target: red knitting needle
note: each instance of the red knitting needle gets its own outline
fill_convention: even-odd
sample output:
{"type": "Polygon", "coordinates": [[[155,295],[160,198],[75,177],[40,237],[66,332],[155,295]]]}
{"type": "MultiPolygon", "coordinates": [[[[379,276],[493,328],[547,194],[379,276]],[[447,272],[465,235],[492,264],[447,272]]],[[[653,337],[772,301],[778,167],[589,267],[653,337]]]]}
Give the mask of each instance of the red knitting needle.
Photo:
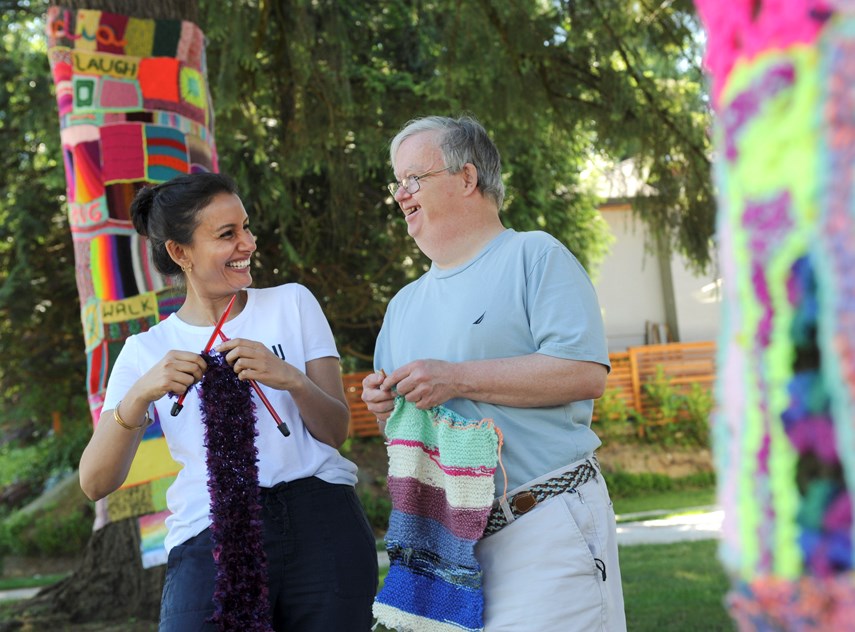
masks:
{"type": "MultiPolygon", "coordinates": [[[[238,294],[233,295],[226,308],[215,327],[214,331],[205,347],[203,353],[208,353],[216,340],[217,336],[225,322],[238,294]]],[[[170,412],[172,416],[177,416],[183,408],[183,404],[187,391],[185,391],[173,405],[170,412]]]]}
{"type": "MultiPolygon", "coordinates": [[[[286,437],[290,435],[290,431],[288,427],[281,419],[255,380],[250,379],[249,382],[267,409],[273,417],[281,434],[286,437]]],[[[229,339],[221,330],[217,332],[220,338],[224,341],[228,341],[229,339]]]]}

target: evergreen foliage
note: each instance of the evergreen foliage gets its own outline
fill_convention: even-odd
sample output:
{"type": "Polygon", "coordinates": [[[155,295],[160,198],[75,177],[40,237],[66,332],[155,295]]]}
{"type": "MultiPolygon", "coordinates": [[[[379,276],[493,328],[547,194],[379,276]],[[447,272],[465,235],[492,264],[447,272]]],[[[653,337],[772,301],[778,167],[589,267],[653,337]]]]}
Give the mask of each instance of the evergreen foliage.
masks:
{"type": "Polygon", "coordinates": [[[0,155],[0,358],[0,422],[19,423],[38,418],[44,426],[52,411],[60,412],[63,419],[88,417],[84,386],[85,359],[71,237],[66,219],[65,184],[56,105],[52,92],[53,83],[47,59],[43,16],[47,4],[24,2],[0,5],[0,145],[4,148],[0,155]]]}
{"type": "Polygon", "coordinates": [[[634,158],[652,188],[637,207],[651,222],[656,238],[684,253],[701,269],[708,264],[713,212],[706,131],[708,115],[699,65],[699,33],[688,2],[663,7],[609,0],[586,2],[519,2],[512,0],[347,2],[286,0],[271,4],[203,2],[201,20],[210,40],[208,49],[222,169],[235,175],[254,205],[251,213],[260,242],[261,283],[284,277],[303,281],[320,295],[344,354],[368,362],[387,301],[400,286],[423,272],[425,262],[406,233],[404,222],[383,185],[391,179],[387,142],[408,119],[423,115],[472,113],[484,123],[502,151],[508,191],[504,223],[520,230],[544,229],[558,236],[590,267],[607,250],[607,233],[592,196],[578,180],[590,157],[634,158]]]}
{"type": "MultiPolygon", "coordinates": [[[[660,3],[607,0],[478,0],[473,2],[400,0],[282,0],[262,3],[246,0],[201,0],[198,21],[208,37],[209,78],[217,117],[215,127],[221,169],[237,179],[260,244],[253,273],[259,287],[294,280],[305,284],[318,296],[331,322],[347,370],[368,367],[387,301],[401,286],[421,274],[427,264],[406,233],[405,224],[384,185],[393,178],[387,152],[390,139],[408,119],[427,114],[473,114],[483,122],[502,151],[508,192],[503,214],[506,225],[522,230],[544,229],[562,239],[590,269],[605,252],[609,241],[592,192],[579,178],[589,160],[597,156],[616,161],[632,156],[650,186],[636,207],[658,237],[702,268],[709,264],[713,221],[713,200],[709,171],[708,111],[699,64],[700,33],[689,2],[660,3]]],[[[46,0],[12,0],[0,4],[0,137],[6,150],[0,158],[0,381],[0,418],[47,418],[52,410],[85,417],[85,360],[74,276],[73,248],[64,213],[64,181],[55,104],[42,31],[46,0]]]]}

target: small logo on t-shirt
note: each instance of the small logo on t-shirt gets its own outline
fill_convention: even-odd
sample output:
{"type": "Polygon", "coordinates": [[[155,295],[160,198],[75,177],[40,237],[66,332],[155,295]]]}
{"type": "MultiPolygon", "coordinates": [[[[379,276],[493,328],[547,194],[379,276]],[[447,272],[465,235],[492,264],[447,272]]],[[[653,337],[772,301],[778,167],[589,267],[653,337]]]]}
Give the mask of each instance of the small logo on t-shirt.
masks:
{"type": "Polygon", "coordinates": [[[476,325],[481,323],[484,318],[486,311],[472,323],[476,325]]]}
{"type": "Polygon", "coordinates": [[[273,353],[279,358],[284,361],[285,359],[285,355],[283,350],[281,344],[273,344],[272,347],[273,353]]]}

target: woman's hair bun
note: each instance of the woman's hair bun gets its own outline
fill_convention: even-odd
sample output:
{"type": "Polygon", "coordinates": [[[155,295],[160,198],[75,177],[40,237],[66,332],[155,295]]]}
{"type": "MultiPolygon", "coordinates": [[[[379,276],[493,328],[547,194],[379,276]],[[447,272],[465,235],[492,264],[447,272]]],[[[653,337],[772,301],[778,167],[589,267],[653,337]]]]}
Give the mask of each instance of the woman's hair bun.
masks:
{"type": "Polygon", "coordinates": [[[130,210],[131,217],[134,227],[139,234],[146,237],[149,237],[149,219],[157,192],[155,187],[147,186],[139,190],[136,194],[132,202],[130,210]]]}

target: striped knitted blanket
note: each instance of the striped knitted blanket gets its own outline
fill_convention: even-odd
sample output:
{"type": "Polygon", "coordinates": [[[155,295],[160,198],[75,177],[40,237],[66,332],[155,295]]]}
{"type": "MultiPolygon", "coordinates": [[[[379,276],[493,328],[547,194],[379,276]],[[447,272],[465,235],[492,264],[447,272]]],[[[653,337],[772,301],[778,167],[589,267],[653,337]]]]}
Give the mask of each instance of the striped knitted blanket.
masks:
{"type": "Polygon", "coordinates": [[[453,632],[461,630],[483,630],[482,571],[474,556],[474,546],[483,533],[494,496],[494,473],[498,463],[499,435],[492,420],[468,420],[443,407],[422,411],[398,396],[395,409],[386,426],[389,466],[388,485],[392,501],[392,511],[385,541],[390,561],[389,573],[374,603],[373,612],[380,624],[400,632],[453,632]]]}

